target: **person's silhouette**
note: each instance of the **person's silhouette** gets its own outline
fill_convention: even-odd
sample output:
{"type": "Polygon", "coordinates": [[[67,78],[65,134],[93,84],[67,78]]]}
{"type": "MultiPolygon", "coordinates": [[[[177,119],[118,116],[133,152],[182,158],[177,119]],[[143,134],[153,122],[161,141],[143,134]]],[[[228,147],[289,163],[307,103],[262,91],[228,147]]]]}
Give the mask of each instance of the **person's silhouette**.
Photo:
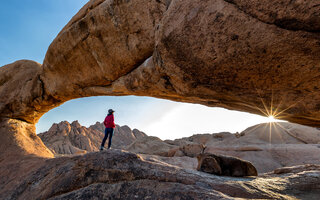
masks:
{"type": "Polygon", "coordinates": [[[104,121],[105,129],[105,135],[102,141],[101,145],[100,150],[103,150],[104,148],[105,143],[108,137],[109,137],[108,148],[109,149],[111,148],[112,138],[114,131],[115,125],[114,120],[114,116],[113,114],[115,111],[111,109],[108,110],[108,115],[106,117],[104,121]]]}

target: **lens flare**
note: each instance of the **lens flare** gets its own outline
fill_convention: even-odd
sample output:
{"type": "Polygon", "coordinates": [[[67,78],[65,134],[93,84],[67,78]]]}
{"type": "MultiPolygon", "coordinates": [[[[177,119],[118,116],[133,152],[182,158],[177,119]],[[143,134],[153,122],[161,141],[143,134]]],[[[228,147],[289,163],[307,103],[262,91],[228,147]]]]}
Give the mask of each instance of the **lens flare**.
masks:
{"type": "Polygon", "coordinates": [[[274,122],[276,122],[277,121],[274,116],[270,115],[269,117],[268,115],[268,121],[269,123],[274,122]]]}

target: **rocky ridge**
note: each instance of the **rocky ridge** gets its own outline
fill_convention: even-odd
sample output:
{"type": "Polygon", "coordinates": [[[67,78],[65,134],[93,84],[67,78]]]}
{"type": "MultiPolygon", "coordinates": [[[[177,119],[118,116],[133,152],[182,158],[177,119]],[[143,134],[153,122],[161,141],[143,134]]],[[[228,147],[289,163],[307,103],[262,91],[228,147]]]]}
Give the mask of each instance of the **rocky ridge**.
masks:
{"type": "MultiPolygon", "coordinates": [[[[78,121],[75,121],[71,123],[64,121],[57,124],[53,124],[51,128],[46,132],[38,134],[38,135],[44,143],[56,156],[60,154],[78,154],[97,151],[99,150],[102,140],[104,136],[104,126],[102,123],[98,122],[88,128],[80,125],[78,121]]],[[[131,130],[128,126],[121,126],[117,125],[114,131],[114,135],[112,140],[113,148],[119,149],[124,148],[134,142],[135,140],[143,138],[147,136],[146,134],[136,129],[131,130]]],[[[108,140],[106,144],[107,146],[108,140]]]]}
{"type": "MultiPolygon", "coordinates": [[[[203,152],[237,157],[251,162],[257,169],[259,173],[264,173],[272,171],[277,168],[307,164],[320,164],[320,130],[313,128],[296,124],[283,122],[271,123],[261,124],[248,128],[242,132],[234,134],[226,132],[210,134],[199,134],[184,138],[173,140],[168,140],[162,141],[159,139],[147,138],[133,142],[127,149],[131,152],[149,154],[153,153],[157,155],[169,157],[182,157],[187,156],[193,158],[193,161],[188,160],[188,167],[192,163],[196,163],[196,156],[203,152]],[[152,150],[152,145],[156,146],[156,150],[152,150]]],[[[194,170],[196,165],[192,165],[194,170]]]]}

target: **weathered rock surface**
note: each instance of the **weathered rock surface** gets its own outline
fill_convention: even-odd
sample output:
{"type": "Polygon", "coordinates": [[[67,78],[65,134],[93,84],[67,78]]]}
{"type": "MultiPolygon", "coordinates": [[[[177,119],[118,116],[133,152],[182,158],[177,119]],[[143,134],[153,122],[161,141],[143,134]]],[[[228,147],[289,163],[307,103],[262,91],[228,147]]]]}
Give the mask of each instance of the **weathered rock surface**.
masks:
{"type": "Polygon", "coordinates": [[[129,73],[143,63],[147,58],[151,56],[154,48],[155,34],[154,28],[160,21],[167,7],[167,0],[154,1],[154,0],[115,1],[99,0],[94,0],[87,3],[71,20],[63,29],[49,47],[43,65],[43,71],[42,78],[44,82],[47,93],[59,99],[64,100],[80,97],[105,94],[105,90],[110,90],[110,85],[119,78],[129,73]],[[61,73],[70,75],[62,78],[61,73]],[[79,78],[79,82],[74,80],[79,78]]]}
{"type": "Polygon", "coordinates": [[[243,0],[226,0],[235,5],[241,10],[246,13],[268,24],[274,24],[284,29],[293,30],[299,30],[311,32],[319,32],[320,30],[319,14],[318,12],[319,2],[314,0],[306,2],[300,1],[291,1],[281,0],[273,2],[274,1],[260,0],[254,0],[249,3],[243,0]],[[285,7],[285,9],[281,9],[281,7],[285,7]]]}
{"type": "MultiPolygon", "coordinates": [[[[266,198],[279,199],[287,199],[304,195],[316,195],[319,190],[320,176],[320,171],[316,170],[303,170],[296,174],[281,174],[281,182],[278,175],[265,175],[264,177],[250,178],[235,178],[216,176],[192,170],[187,170],[161,163],[155,160],[149,161],[144,160],[138,155],[117,150],[111,150],[102,152],[90,153],[80,156],[54,158],[42,161],[31,170],[29,169],[24,171],[25,179],[14,179],[15,187],[10,190],[3,191],[4,186],[8,184],[5,179],[0,187],[0,199],[9,199],[93,199],[97,197],[115,199],[139,199],[148,197],[152,199],[156,198],[171,199],[231,199],[235,197],[258,199],[266,198]]],[[[26,163],[22,163],[19,167],[23,168],[26,163]]]]}
{"type": "Polygon", "coordinates": [[[139,154],[144,160],[154,162],[159,162],[164,165],[171,165],[179,167],[184,169],[195,170],[197,167],[198,163],[197,159],[195,159],[191,157],[186,156],[172,157],[161,156],[157,155],[143,154],[139,154]]]}
{"type": "Polygon", "coordinates": [[[279,2],[271,1],[265,4],[255,1],[252,5],[243,1],[207,1],[195,0],[181,1],[173,1],[165,14],[156,33],[156,46],[153,56],[153,62],[150,61],[113,84],[115,91],[121,90],[126,93],[142,95],[146,92],[150,95],[179,101],[196,102],[211,106],[218,106],[266,115],[274,114],[279,118],[302,124],[317,126],[319,119],[319,73],[320,35],[316,32],[300,26],[305,22],[305,26],[311,27],[318,24],[320,8],[315,1],[309,2],[283,0],[279,2]],[[237,3],[241,2],[241,9],[237,5],[237,3]],[[293,13],[303,12],[298,14],[293,13]]]}
{"type": "Polygon", "coordinates": [[[150,154],[153,155],[167,156],[169,151],[174,148],[177,148],[177,146],[172,145],[168,144],[157,137],[151,136],[147,136],[149,137],[144,137],[135,141],[130,145],[125,148],[125,150],[136,153],[150,154]]]}
{"type": "Polygon", "coordinates": [[[188,141],[188,138],[173,140],[175,141],[167,140],[163,141],[157,137],[149,136],[147,137],[143,137],[142,139],[138,139],[132,143],[132,144],[125,148],[125,150],[136,153],[144,154],[157,155],[169,157],[178,156],[183,157],[181,156],[195,157],[204,150],[205,146],[202,144],[197,143],[188,141]]]}
{"type": "MultiPolygon", "coordinates": [[[[62,154],[78,154],[97,151],[99,150],[102,140],[104,136],[104,126],[102,123],[98,122],[88,128],[80,125],[78,121],[75,121],[70,124],[66,120],[57,124],[53,124],[51,128],[47,132],[41,133],[38,135],[44,143],[53,153],[57,155],[62,154]]],[[[112,148],[118,149],[125,148],[136,140],[147,136],[146,134],[136,129],[132,130],[127,126],[122,126],[116,125],[112,142],[112,148]]]]}
{"type": "Polygon", "coordinates": [[[310,164],[306,164],[308,165],[303,165],[288,167],[279,168],[273,171],[274,174],[278,174],[293,173],[297,173],[308,170],[309,171],[314,171],[312,170],[319,171],[320,169],[320,165],[310,164]]]}
{"type": "Polygon", "coordinates": [[[8,162],[12,160],[17,161],[21,157],[31,155],[42,157],[53,157],[52,153],[43,143],[39,137],[35,133],[35,126],[28,124],[30,123],[22,122],[19,120],[9,119],[5,119],[7,120],[0,121],[0,137],[1,141],[0,150],[0,162],[8,162]]]}

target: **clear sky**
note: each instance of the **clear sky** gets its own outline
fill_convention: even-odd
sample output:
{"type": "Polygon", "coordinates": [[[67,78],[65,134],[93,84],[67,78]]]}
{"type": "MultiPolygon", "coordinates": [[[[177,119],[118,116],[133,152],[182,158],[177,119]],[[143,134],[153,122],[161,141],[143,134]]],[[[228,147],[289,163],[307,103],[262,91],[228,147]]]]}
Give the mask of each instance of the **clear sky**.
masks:
{"type": "MultiPolygon", "coordinates": [[[[112,108],[116,111],[115,115],[116,123],[120,125],[128,125],[132,128],[137,128],[145,133],[159,137],[162,139],[171,139],[190,136],[199,133],[213,133],[225,131],[234,132],[239,132],[250,126],[260,123],[268,121],[266,117],[235,111],[231,111],[220,108],[210,108],[202,105],[181,103],[147,97],[140,97],[131,96],[127,97],[97,97],[83,98],[70,101],[54,109],[47,113],[42,117],[37,125],[37,131],[38,133],[48,130],[52,124],[66,120],[70,122],[77,120],[84,126],[88,126],[98,121],[102,122],[108,109],[112,108]]],[[[0,25],[1,29],[0,34],[0,66],[22,59],[29,59],[42,63],[48,47],[58,33],[87,1],[86,0],[11,0],[1,2],[0,11],[0,25]]]]}

